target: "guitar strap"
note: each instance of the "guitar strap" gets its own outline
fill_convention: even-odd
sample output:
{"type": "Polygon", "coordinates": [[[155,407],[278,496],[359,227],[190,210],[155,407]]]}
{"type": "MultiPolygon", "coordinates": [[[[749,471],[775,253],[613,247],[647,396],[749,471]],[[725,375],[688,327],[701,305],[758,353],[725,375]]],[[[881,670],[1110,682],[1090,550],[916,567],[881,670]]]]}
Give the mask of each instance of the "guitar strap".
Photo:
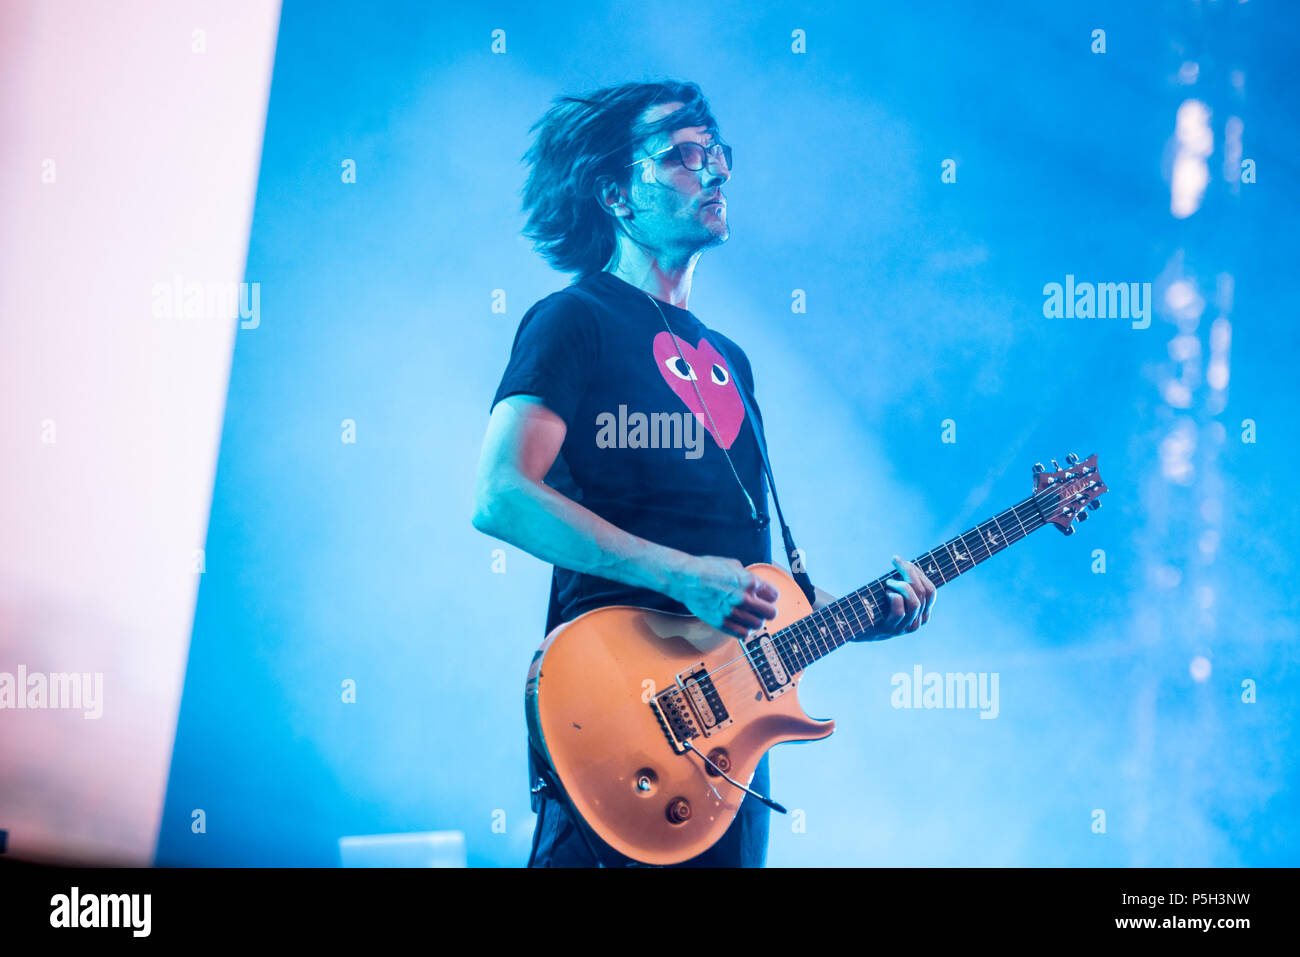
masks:
{"type": "Polygon", "coordinates": [[[597,867],[605,868],[617,865],[626,866],[647,866],[634,861],[608,847],[589,827],[574,807],[571,800],[559,782],[547,760],[540,756],[530,741],[530,770],[535,771],[536,779],[531,788],[533,795],[548,794],[552,801],[542,800],[534,810],[538,815],[528,866],[533,867],[544,823],[543,816],[549,811],[553,813],[562,811],[567,814],[574,828],[582,839],[597,867]],[[606,854],[613,854],[615,858],[613,865],[606,854]]]}

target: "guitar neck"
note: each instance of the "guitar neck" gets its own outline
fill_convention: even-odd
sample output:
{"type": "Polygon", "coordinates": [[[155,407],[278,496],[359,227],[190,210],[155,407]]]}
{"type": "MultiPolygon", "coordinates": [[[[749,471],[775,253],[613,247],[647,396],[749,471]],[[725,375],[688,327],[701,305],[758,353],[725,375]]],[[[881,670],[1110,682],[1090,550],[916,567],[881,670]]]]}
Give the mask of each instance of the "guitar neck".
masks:
{"type": "MultiPolygon", "coordinates": [[[[798,671],[851,641],[861,638],[872,630],[872,623],[888,617],[890,610],[889,596],[897,593],[883,584],[888,580],[901,578],[895,569],[868,584],[790,625],[770,636],[790,669],[798,671]]],[[[936,587],[942,587],[1049,522],[1048,515],[1056,503],[1055,496],[1035,494],[913,560],[936,587]]]]}

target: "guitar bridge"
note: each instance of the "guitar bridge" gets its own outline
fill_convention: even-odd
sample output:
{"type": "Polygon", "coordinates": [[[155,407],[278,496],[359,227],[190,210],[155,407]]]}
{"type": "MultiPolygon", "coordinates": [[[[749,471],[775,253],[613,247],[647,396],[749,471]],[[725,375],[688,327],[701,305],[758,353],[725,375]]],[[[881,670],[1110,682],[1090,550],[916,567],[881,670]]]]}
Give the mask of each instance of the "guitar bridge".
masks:
{"type": "Polygon", "coordinates": [[[688,750],[683,743],[695,737],[699,734],[691,711],[681,690],[674,686],[657,695],[650,701],[650,705],[656,716],[663,731],[676,752],[682,753],[688,750]]]}
{"type": "Polygon", "coordinates": [[[706,737],[731,725],[733,721],[726,708],[705,666],[704,661],[700,661],[695,665],[679,673],[676,678],[677,686],[685,696],[697,719],[699,727],[706,737]]]}

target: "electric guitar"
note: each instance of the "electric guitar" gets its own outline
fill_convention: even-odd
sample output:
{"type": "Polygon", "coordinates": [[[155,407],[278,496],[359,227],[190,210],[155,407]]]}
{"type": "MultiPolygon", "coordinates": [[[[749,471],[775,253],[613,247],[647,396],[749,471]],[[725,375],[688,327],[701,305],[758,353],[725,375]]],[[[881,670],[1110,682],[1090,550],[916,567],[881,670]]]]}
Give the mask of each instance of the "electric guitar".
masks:
{"type": "MultiPolygon", "coordinates": [[[[822,739],[834,732],[834,720],[809,718],[798,702],[797,686],[808,666],[871,630],[891,610],[885,580],[901,577],[896,570],[814,612],[790,575],[771,564],[754,564],[747,570],[778,588],[777,616],[744,640],[726,634],[689,615],[668,614],[630,606],[610,606],[590,611],[554,629],[536,652],[526,681],[525,708],[532,745],[546,760],[584,826],[623,855],[647,864],[662,865],[682,862],[710,848],[730,826],[747,792],[784,814],[785,808],[747,788],[760,759],[776,743],[822,739]]],[[[1097,469],[1096,454],[1083,461],[1071,453],[1066,468],[1034,466],[1034,492],[1027,498],[913,561],[939,588],[1041,527],[1052,525],[1071,535],[1107,489],[1097,469]]]]}

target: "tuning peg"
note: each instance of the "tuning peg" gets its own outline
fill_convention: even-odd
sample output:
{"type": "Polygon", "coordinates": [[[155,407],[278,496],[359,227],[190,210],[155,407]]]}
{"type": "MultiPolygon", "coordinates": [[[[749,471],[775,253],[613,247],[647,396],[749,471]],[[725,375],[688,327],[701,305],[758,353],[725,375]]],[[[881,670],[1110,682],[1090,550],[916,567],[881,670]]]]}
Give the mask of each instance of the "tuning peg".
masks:
{"type": "Polygon", "coordinates": [[[1061,529],[1063,534],[1067,535],[1071,535],[1075,532],[1076,528],[1073,524],[1068,524],[1061,529]]]}
{"type": "Polygon", "coordinates": [[[1055,471],[1060,471],[1060,467],[1056,459],[1050,459],[1052,466],[1055,471]]]}
{"type": "Polygon", "coordinates": [[[1077,464],[1081,461],[1078,455],[1074,453],[1069,453],[1066,457],[1067,464],[1072,466],[1077,464]]]}
{"type": "Polygon", "coordinates": [[[1085,521],[1088,517],[1088,511],[1084,510],[1080,510],[1076,517],[1079,522],[1085,521]]]}
{"type": "Polygon", "coordinates": [[[1036,474],[1041,473],[1045,471],[1045,467],[1040,463],[1035,463],[1032,469],[1033,473],[1036,474]]]}
{"type": "Polygon", "coordinates": [[[1099,499],[1094,499],[1089,502],[1087,507],[1092,510],[1096,510],[1100,508],[1102,504],[1099,499]]]}

